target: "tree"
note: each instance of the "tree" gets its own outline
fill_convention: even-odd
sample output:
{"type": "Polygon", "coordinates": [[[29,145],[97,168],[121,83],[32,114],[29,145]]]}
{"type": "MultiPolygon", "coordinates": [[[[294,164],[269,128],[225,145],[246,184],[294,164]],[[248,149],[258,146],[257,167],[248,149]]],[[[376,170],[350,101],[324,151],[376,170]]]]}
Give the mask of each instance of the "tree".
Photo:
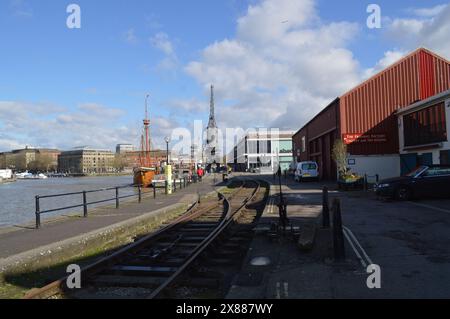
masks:
{"type": "Polygon", "coordinates": [[[30,162],[28,165],[28,169],[34,171],[41,171],[41,172],[45,171],[47,172],[54,168],[54,164],[52,159],[49,155],[41,154],[37,154],[35,160],[30,162]]]}
{"type": "Polygon", "coordinates": [[[338,169],[339,175],[340,176],[346,176],[348,172],[348,168],[347,166],[348,162],[348,158],[347,145],[341,140],[336,140],[333,147],[332,155],[333,159],[336,163],[338,169]]]}
{"type": "Polygon", "coordinates": [[[128,162],[126,156],[125,156],[122,154],[116,154],[116,155],[112,164],[113,168],[117,171],[119,172],[124,170],[124,168],[128,166],[128,162]]]}

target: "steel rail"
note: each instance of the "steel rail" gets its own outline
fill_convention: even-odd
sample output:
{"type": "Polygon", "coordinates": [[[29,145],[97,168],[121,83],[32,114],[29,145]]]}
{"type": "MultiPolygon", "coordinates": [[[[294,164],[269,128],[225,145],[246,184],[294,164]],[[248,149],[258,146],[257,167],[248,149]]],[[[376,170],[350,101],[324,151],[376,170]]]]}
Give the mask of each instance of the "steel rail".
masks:
{"type": "MultiPolygon", "coordinates": [[[[148,245],[148,243],[181,224],[195,219],[207,213],[213,209],[218,207],[226,200],[224,195],[219,201],[205,207],[199,207],[199,202],[198,201],[189,208],[185,213],[170,224],[153,233],[148,235],[108,256],[103,258],[92,264],[87,266],[81,270],[82,277],[82,282],[86,282],[90,278],[94,276],[109,266],[118,263],[127,256],[125,255],[138,251],[148,245]]],[[[24,299],[47,299],[51,297],[68,291],[66,284],[68,276],[66,276],[41,288],[32,290],[25,295],[24,299]]],[[[231,197],[240,191],[241,191],[245,183],[243,183],[238,190],[234,191],[231,197]]]]}
{"type": "MultiPolygon", "coordinates": [[[[147,299],[153,299],[157,297],[165,289],[171,284],[193,263],[214,241],[219,235],[223,233],[233,221],[233,217],[246,206],[248,202],[252,200],[256,195],[260,188],[260,183],[256,181],[250,181],[257,184],[257,186],[250,196],[246,198],[242,204],[235,210],[232,209],[231,203],[232,197],[227,199],[227,198],[224,199],[227,204],[227,213],[226,217],[212,232],[207,238],[203,240],[201,244],[193,251],[191,255],[188,259],[183,265],[178,268],[178,270],[156,289],[151,294],[147,299]]],[[[244,186],[247,181],[244,181],[244,186]]]]}

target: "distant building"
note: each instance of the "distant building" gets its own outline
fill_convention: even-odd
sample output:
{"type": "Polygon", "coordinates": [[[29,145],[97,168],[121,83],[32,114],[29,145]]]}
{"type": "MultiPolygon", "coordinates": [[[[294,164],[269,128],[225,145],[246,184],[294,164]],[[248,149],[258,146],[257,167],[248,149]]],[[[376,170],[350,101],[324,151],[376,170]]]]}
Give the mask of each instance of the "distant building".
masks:
{"type": "Polygon", "coordinates": [[[55,149],[45,149],[31,148],[27,147],[24,149],[15,150],[8,152],[0,153],[0,168],[7,168],[16,170],[21,171],[28,170],[32,170],[53,171],[57,169],[58,163],[58,156],[60,153],[60,151],[55,149]]]}
{"type": "Polygon", "coordinates": [[[275,173],[280,166],[282,171],[288,170],[292,162],[293,148],[292,138],[294,131],[267,131],[263,132],[251,132],[246,134],[235,147],[232,153],[227,156],[229,164],[233,165],[236,171],[245,171],[258,170],[263,173],[275,173]]]}
{"type": "Polygon", "coordinates": [[[134,145],[130,144],[118,144],[116,147],[116,154],[123,154],[129,152],[134,152],[135,150],[135,149],[134,145]]]}
{"type": "Polygon", "coordinates": [[[97,174],[114,173],[115,171],[114,164],[115,154],[108,150],[100,150],[86,148],[67,151],[61,153],[58,158],[58,169],[60,172],[74,174],[97,174]]]}

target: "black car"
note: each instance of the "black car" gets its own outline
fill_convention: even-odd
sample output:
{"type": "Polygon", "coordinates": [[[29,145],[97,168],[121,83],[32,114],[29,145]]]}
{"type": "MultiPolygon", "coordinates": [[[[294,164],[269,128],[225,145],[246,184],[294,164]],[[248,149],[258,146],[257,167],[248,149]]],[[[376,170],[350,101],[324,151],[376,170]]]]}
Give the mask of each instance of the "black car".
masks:
{"type": "Polygon", "coordinates": [[[435,197],[441,197],[450,198],[450,165],[431,165],[429,166],[420,166],[407,175],[401,177],[388,179],[383,180],[376,185],[375,190],[378,196],[394,198],[400,200],[409,200],[414,198],[435,197]]]}

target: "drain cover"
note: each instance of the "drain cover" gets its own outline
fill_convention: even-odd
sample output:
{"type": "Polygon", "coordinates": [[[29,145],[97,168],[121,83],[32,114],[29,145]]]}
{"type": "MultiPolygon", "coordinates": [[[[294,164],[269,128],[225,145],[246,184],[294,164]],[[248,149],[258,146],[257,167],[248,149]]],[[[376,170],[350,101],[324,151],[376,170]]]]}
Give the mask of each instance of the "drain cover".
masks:
{"type": "Polygon", "coordinates": [[[269,258],[267,257],[256,257],[252,259],[250,263],[253,266],[265,266],[270,265],[271,262],[269,258]]]}

